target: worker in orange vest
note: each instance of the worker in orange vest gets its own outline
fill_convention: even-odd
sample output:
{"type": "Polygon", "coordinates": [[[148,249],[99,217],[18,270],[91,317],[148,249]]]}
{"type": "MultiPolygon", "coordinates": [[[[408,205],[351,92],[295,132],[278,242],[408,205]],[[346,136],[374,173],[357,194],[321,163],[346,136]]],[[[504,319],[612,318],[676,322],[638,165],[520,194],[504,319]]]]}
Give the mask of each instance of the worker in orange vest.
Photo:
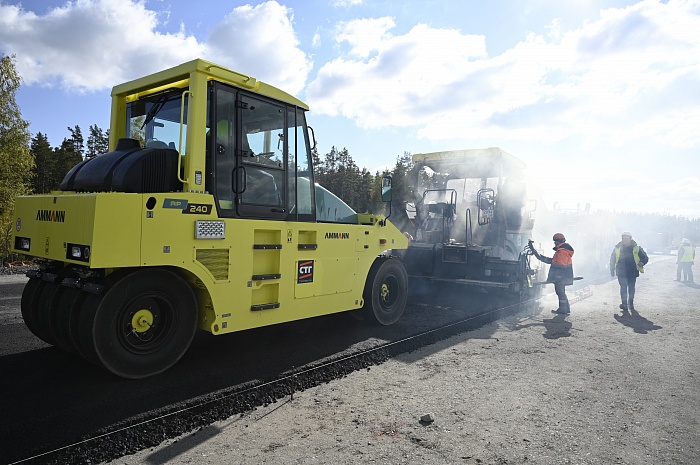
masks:
{"type": "Polygon", "coordinates": [[[528,245],[534,256],[539,260],[550,265],[547,281],[553,283],[559,302],[559,306],[557,310],[553,310],[553,313],[562,314],[570,314],[570,305],[565,290],[565,286],[572,285],[574,276],[573,272],[572,259],[574,252],[573,247],[567,243],[564,234],[560,233],[553,234],[554,248],[554,254],[552,258],[540,255],[535,248],[531,239],[528,245]]]}

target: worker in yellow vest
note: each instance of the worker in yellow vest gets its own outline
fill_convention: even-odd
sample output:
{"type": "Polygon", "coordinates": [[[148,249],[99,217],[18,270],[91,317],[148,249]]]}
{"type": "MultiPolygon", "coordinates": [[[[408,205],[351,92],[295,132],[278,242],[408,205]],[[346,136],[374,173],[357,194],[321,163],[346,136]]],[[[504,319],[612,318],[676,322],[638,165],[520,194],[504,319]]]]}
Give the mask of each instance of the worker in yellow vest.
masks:
{"type": "Polygon", "coordinates": [[[631,232],[623,232],[621,236],[621,240],[613,249],[610,259],[610,270],[611,276],[617,275],[620,288],[621,303],[619,307],[625,312],[628,310],[634,310],[634,301],[636,285],[636,280],[640,273],[644,273],[644,265],[646,265],[649,259],[645,251],[633,240],[631,232]]]}
{"type": "Polygon", "coordinates": [[[694,283],[692,268],[693,263],[694,265],[695,252],[695,248],[686,237],[681,240],[681,245],[678,250],[677,259],[677,276],[676,281],[681,281],[681,277],[682,271],[684,276],[684,282],[694,283]]]}

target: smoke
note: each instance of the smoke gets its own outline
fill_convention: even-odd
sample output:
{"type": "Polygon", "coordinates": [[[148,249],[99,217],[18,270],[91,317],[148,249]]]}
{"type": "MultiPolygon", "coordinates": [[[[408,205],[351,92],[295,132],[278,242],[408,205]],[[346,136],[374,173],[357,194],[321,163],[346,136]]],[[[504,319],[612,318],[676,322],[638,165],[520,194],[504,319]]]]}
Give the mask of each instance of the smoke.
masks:
{"type": "Polygon", "coordinates": [[[609,276],[609,261],[614,247],[621,239],[621,232],[626,231],[632,232],[634,240],[643,247],[651,240],[647,238],[662,232],[664,228],[660,226],[657,228],[650,224],[648,215],[620,213],[602,211],[590,212],[590,205],[586,204],[582,209],[580,205],[575,208],[567,209],[555,204],[553,210],[542,209],[538,211],[533,238],[547,255],[553,243],[551,238],[554,233],[561,232],[575,251],[573,262],[575,275],[582,276],[588,284],[609,276]]]}

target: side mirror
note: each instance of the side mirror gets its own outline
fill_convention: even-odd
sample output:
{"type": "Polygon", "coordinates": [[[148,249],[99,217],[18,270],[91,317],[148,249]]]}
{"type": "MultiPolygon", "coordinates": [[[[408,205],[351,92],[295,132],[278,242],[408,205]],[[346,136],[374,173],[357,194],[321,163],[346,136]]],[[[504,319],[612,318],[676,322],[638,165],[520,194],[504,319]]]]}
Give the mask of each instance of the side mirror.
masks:
{"type": "Polygon", "coordinates": [[[391,202],[392,198],[392,180],[391,176],[385,176],[382,179],[381,196],[382,202],[391,202]]]}

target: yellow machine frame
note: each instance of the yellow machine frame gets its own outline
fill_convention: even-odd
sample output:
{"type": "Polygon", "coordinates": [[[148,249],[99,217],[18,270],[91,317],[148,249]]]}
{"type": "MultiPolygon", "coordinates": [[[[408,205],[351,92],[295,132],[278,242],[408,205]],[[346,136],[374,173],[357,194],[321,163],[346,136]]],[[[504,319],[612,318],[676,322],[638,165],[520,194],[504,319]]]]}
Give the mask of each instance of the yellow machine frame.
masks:
{"type": "Polygon", "coordinates": [[[117,270],[166,268],[177,273],[192,287],[198,306],[198,327],[214,334],[221,334],[343,311],[359,309],[366,305],[363,296],[370,271],[378,256],[389,249],[407,248],[407,238],[382,216],[358,214],[356,224],[289,221],[217,217],[214,198],[206,189],[201,174],[207,169],[205,156],[208,82],[213,80],[241,88],[305,110],[307,106],[293,96],[253,78],[202,60],[195,60],[176,67],[114,87],[112,94],[110,150],[114,150],[119,139],[127,137],[127,103],[166,88],[180,87],[189,99],[184,147],[178,146],[182,191],[157,193],[55,191],[50,194],[25,196],[17,198],[15,214],[15,251],[78,270],[101,270],[107,277],[117,270]],[[198,228],[218,228],[222,233],[216,239],[197,237],[198,228]],[[89,255],[71,259],[71,247],[87,247],[89,255]]]}

